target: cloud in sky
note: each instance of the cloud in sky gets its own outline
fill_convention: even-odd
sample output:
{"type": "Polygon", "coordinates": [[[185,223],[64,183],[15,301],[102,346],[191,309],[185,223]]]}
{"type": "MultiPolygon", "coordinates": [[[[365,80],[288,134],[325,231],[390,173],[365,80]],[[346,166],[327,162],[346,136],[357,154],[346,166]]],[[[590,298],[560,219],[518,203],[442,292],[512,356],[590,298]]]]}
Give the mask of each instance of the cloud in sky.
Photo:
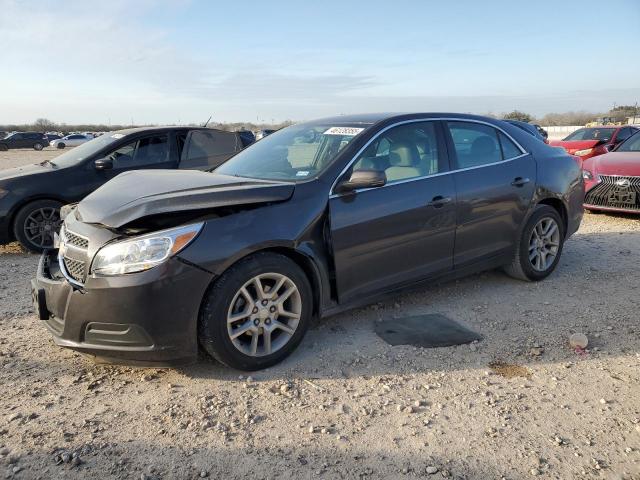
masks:
{"type": "MultiPolygon", "coordinates": [[[[112,122],[167,123],[200,121],[213,114],[216,121],[306,119],[324,115],[352,112],[438,110],[442,111],[501,112],[516,108],[540,115],[550,111],[606,110],[614,103],[633,103],[640,98],[640,69],[634,62],[615,61],[610,69],[593,67],[593,60],[602,56],[597,43],[579,41],[556,27],[516,23],[522,11],[489,25],[486,14],[477,21],[472,10],[463,19],[453,18],[446,6],[411,2],[405,18],[391,23],[385,14],[389,4],[373,0],[359,4],[358,16],[351,13],[352,5],[337,4],[345,14],[337,19],[328,0],[324,10],[301,4],[245,5],[240,9],[235,4],[181,0],[111,0],[107,2],[0,0],[0,43],[3,47],[0,81],[0,123],[32,121],[39,116],[67,122],[112,122]]],[[[473,9],[479,4],[462,2],[458,6],[473,9]]]]}

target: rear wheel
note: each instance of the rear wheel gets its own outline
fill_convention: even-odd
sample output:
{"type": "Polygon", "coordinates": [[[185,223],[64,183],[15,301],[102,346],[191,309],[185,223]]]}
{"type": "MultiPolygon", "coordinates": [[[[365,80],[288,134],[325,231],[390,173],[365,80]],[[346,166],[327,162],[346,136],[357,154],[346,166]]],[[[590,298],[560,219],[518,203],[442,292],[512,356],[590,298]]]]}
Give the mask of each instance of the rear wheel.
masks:
{"type": "Polygon", "coordinates": [[[7,151],[8,149],[8,145],[4,144],[0,144],[0,151],[7,151]]]}
{"type": "Polygon", "coordinates": [[[25,249],[37,253],[42,252],[44,249],[53,247],[54,233],[58,232],[61,224],[60,217],[60,211],[61,203],[53,200],[38,200],[26,205],[19,210],[15,218],[13,227],[15,237],[25,249]]]}
{"type": "Polygon", "coordinates": [[[39,143],[35,143],[33,147],[35,150],[40,151],[44,148],[43,144],[39,143]]]}
{"type": "Polygon", "coordinates": [[[515,278],[527,281],[538,281],[544,279],[554,271],[560,259],[564,242],[564,231],[562,219],[555,209],[546,205],[538,205],[524,227],[511,264],[505,267],[506,273],[515,278]]]}
{"type": "Polygon", "coordinates": [[[199,342],[206,351],[217,360],[233,368],[250,371],[269,367],[283,360],[297,347],[307,330],[312,314],[312,295],[308,279],[300,267],[286,256],[272,253],[258,253],[238,263],[221,276],[208,293],[204,302],[199,321],[199,342]]]}

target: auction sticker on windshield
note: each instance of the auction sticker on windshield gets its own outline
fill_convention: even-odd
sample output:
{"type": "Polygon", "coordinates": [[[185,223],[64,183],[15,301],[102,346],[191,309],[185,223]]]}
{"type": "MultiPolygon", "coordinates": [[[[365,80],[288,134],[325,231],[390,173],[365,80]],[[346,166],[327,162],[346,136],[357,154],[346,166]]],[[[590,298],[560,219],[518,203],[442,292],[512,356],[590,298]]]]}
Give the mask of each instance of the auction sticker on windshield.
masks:
{"type": "Polygon", "coordinates": [[[350,127],[331,127],[323,133],[326,135],[331,135],[350,136],[354,136],[358,134],[364,130],[364,128],[350,127]]]}

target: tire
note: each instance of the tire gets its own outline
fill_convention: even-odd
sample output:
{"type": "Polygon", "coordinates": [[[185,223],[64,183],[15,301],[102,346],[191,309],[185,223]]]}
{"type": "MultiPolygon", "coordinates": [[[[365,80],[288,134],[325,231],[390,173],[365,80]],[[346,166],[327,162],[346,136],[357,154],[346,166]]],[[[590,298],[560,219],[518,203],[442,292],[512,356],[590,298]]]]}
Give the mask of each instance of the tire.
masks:
{"type": "Polygon", "coordinates": [[[33,147],[35,151],[40,151],[45,147],[40,143],[35,143],[33,147]]]}
{"type": "Polygon", "coordinates": [[[8,147],[6,144],[0,144],[0,151],[8,151],[9,148],[8,147]]]}
{"type": "Polygon", "coordinates": [[[51,248],[53,245],[53,233],[59,231],[60,223],[60,211],[61,203],[53,200],[39,200],[30,203],[21,208],[16,215],[13,224],[13,231],[16,238],[23,247],[29,251],[36,253],[40,253],[46,248],[51,248]]]}
{"type": "Polygon", "coordinates": [[[550,275],[555,269],[560,259],[565,238],[563,222],[558,212],[552,207],[545,205],[538,205],[523,228],[512,262],[503,268],[507,274],[514,278],[526,281],[540,281],[550,275]],[[551,224],[548,222],[553,222],[557,228],[557,233],[549,226],[549,232],[555,232],[546,240],[542,239],[539,232],[544,230],[545,226],[551,224]],[[534,228],[539,227],[538,233],[534,234],[534,228]],[[549,253],[544,255],[545,250],[549,253]],[[535,257],[530,260],[531,256],[535,257]]]}
{"type": "Polygon", "coordinates": [[[278,363],[288,356],[299,344],[304,336],[311,320],[313,309],[313,299],[309,281],[302,269],[288,257],[280,254],[265,252],[251,255],[230,268],[214,283],[205,296],[199,319],[199,342],[206,352],[221,363],[238,370],[251,371],[262,369],[278,363]],[[283,298],[281,310],[287,310],[286,315],[279,313],[279,307],[267,300],[252,302],[246,295],[258,299],[255,283],[249,283],[258,276],[262,276],[259,282],[266,295],[276,299],[283,298]],[[284,295],[293,285],[298,290],[288,296],[284,295]],[[228,323],[228,316],[237,316],[237,321],[228,323]],[[275,292],[271,292],[280,282],[284,282],[275,292]],[[252,355],[254,336],[256,346],[252,355]],[[300,315],[297,320],[289,315],[300,315]],[[267,348],[266,336],[270,339],[267,348]],[[232,340],[232,335],[238,336],[232,340]]]}
{"type": "Polygon", "coordinates": [[[64,149],[66,145],[63,143],[58,143],[57,146],[58,149],[64,149]]]}

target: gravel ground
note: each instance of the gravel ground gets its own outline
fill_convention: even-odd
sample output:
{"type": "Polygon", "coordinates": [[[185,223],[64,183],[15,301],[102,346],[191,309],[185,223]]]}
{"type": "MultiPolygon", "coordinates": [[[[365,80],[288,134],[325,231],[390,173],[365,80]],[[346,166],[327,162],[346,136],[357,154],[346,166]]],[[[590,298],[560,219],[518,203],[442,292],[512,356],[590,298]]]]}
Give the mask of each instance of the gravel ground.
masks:
{"type": "Polygon", "coordinates": [[[47,147],[39,152],[32,149],[19,149],[4,151],[0,151],[0,170],[15,167],[36,163],[39,163],[46,160],[51,160],[57,156],[72,149],[72,148],[59,149],[50,147],[47,147]]]}
{"type": "MultiPolygon", "coordinates": [[[[9,478],[130,479],[244,478],[269,479],[326,478],[475,478],[640,479],[640,327],[637,322],[640,299],[640,221],[632,217],[586,214],[582,228],[567,244],[558,270],[544,282],[533,284],[515,281],[495,271],[401,295],[395,299],[316,322],[297,351],[282,364],[249,377],[203,358],[198,364],[180,369],[153,370],[95,364],[84,356],[56,347],[31,309],[29,286],[38,258],[21,252],[17,246],[0,247],[0,456],[0,472],[9,478]],[[374,334],[375,321],[421,313],[441,313],[466,324],[483,335],[482,342],[466,346],[432,349],[388,345],[374,334]],[[583,332],[591,340],[587,352],[575,352],[567,345],[570,333],[583,332]]],[[[33,156],[49,153],[27,152],[33,156]]]]}

